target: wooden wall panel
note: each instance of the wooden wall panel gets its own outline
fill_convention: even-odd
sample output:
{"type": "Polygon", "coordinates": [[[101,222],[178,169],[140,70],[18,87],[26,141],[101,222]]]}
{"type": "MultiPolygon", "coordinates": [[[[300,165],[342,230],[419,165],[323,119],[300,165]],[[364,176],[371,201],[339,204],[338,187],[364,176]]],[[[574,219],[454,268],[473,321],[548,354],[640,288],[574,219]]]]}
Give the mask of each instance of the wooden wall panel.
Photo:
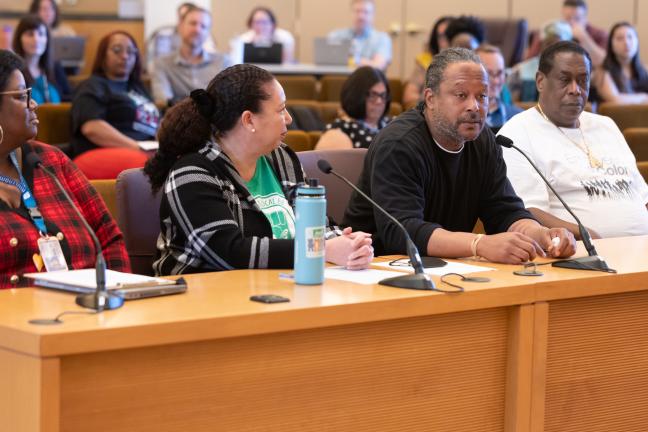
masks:
{"type": "Polygon", "coordinates": [[[545,432],[577,432],[644,432],[648,423],[648,321],[648,292],[621,294],[552,302],[549,309],[549,326],[548,337],[545,432]]]}
{"type": "Polygon", "coordinates": [[[508,314],[506,308],[496,309],[234,339],[86,355],[73,356],[62,360],[62,431],[103,431],[126,430],[149,431],[249,431],[256,430],[307,431],[443,431],[462,430],[495,432],[503,430],[508,314]]]}

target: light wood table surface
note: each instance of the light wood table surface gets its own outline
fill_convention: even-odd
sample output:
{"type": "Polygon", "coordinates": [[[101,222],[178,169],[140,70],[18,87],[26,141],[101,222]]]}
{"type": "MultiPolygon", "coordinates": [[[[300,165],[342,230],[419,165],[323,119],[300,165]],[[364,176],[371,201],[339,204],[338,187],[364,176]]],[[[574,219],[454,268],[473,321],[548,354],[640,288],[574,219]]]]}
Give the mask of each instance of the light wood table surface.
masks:
{"type": "Polygon", "coordinates": [[[300,286],[279,277],[280,270],[234,271],[186,276],[190,288],[186,294],[127,302],[123,308],[94,315],[65,315],[63,325],[45,327],[30,325],[28,319],[53,317],[65,310],[79,310],[72,295],[40,289],[12,289],[0,293],[0,431],[319,431],[323,430],[374,431],[646,431],[648,414],[648,237],[597,240],[596,247],[617,275],[540,266],[541,277],[522,277],[511,274],[520,267],[479,262],[497,270],[482,273],[492,281],[481,285],[464,283],[466,292],[458,294],[415,291],[329,280],[320,286],[300,286]],[[290,298],[291,302],[268,305],[248,301],[252,294],[276,293],[290,298]]]}

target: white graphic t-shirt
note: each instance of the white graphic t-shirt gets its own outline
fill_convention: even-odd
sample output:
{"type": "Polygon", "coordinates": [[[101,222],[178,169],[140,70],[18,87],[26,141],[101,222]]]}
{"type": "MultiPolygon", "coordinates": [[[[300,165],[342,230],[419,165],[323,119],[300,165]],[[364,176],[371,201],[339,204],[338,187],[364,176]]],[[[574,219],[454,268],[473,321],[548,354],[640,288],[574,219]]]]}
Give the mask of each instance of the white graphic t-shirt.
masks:
{"type": "MultiPolygon", "coordinates": [[[[498,134],[508,137],[533,160],[555,189],[570,206],[585,226],[594,230],[604,237],[613,237],[648,234],[648,187],[637,168],[636,161],[621,132],[610,118],[586,112],[580,115],[580,129],[558,128],[543,117],[534,107],[508,120],[498,134]],[[602,167],[592,167],[583,147],[583,140],[596,159],[602,163],[602,167]]],[[[516,150],[504,148],[503,152],[509,178],[516,192],[523,200],[527,208],[538,208],[568,222],[573,222],[573,219],[525,159],[516,150]]]]}

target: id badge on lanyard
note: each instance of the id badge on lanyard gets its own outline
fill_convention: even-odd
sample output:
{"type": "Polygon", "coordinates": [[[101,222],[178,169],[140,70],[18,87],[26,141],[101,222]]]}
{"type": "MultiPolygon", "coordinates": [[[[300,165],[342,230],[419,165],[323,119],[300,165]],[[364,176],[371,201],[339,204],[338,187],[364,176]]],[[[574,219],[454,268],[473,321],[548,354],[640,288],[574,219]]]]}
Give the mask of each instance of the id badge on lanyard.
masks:
{"type": "Polygon", "coordinates": [[[0,182],[11,185],[19,189],[22,200],[29,213],[30,218],[38,230],[40,235],[37,244],[40,254],[34,254],[33,259],[36,269],[40,272],[44,266],[47,271],[52,271],[69,270],[59,241],[56,237],[49,237],[46,226],[42,215],[38,209],[36,201],[31,192],[27,183],[22,175],[14,151],[10,155],[13,164],[20,176],[20,183],[6,176],[0,175],[0,182]]]}

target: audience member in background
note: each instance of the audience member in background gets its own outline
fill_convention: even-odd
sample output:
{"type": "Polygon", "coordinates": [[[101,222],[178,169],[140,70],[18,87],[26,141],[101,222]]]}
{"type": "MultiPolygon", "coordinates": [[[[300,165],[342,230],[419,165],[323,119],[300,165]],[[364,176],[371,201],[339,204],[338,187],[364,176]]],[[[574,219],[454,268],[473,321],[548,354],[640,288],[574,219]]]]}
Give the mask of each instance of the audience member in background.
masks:
{"type": "Polygon", "coordinates": [[[20,279],[23,273],[45,271],[44,262],[50,262],[51,255],[41,256],[40,244],[47,238],[48,244],[59,243],[68,269],[94,268],[96,252],[93,241],[81,225],[75,210],[64,198],[51,178],[40,169],[26,162],[31,153],[38,154],[44,167],[54,172],[92,228],[99,239],[109,269],[121,271],[131,271],[121,232],[107,210],[101,198],[76,167],[62,152],[55,147],[31,141],[36,136],[38,123],[35,103],[20,71],[23,67],[21,59],[10,51],[0,50],[0,221],[2,228],[0,236],[0,289],[22,285],[25,281],[20,279]]]}
{"type": "Polygon", "coordinates": [[[159,112],[141,82],[141,66],[139,52],[134,39],[129,33],[117,30],[100,39],[90,78],[82,82],[75,92],[72,104],[72,145],[74,154],[78,155],[88,150],[99,147],[121,147],[139,149],[138,141],[154,139],[159,121],[159,112]]]}
{"type": "MultiPolygon", "coordinates": [[[[293,267],[295,225],[293,190],[297,183],[304,181],[303,170],[295,153],[282,143],[291,119],[285,108],[285,95],[281,86],[270,73],[253,65],[245,64],[231,67],[218,74],[210,83],[207,90],[195,90],[191,96],[170,109],[163,120],[159,135],[160,147],[158,152],[145,168],[154,190],[163,189],[160,210],[161,233],[158,242],[160,256],[154,264],[156,274],[175,274],[247,268],[289,268],[293,267]]],[[[327,261],[353,269],[367,268],[373,257],[370,235],[346,229],[341,235],[336,229],[328,232],[325,248],[327,261]]]]}
{"type": "Polygon", "coordinates": [[[447,26],[445,33],[449,46],[454,47],[460,47],[474,50],[485,41],[485,28],[483,22],[478,18],[471,16],[460,16],[460,17],[452,19],[447,26]]]}
{"type": "Polygon", "coordinates": [[[376,134],[388,123],[387,115],[389,111],[391,96],[388,82],[383,72],[376,68],[365,66],[354,71],[344,83],[340,95],[341,105],[345,116],[336,119],[326,126],[326,130],[319,140],[316,149],[368,148],[376,134]]]}
{"type": "Polygon", "coordinates": [[[49,28],[52,37],[75,36],[75,32],[71,27],[61,23],[58,5],[54,0],[33,0],[30,6],[29,11],[30,14],[37,14],[49,28]]]}
{"type": "Polygon", "coordinates": [[[295,40],[292,34],[288,31],[277,27],[277,23],[275,15],[269,8],[263,7],[255,7],[249,16],[247,22],[248,31],[234,38],[230,42],[230,56],[233,63],[238,64],[243,63],[244,59],[244,47],[246,43],[262,46],[270,46],[275,43],[280,43],[282,46],[282,61],[285,63],[291,63],[295,61],[295,40]]]}
{"type": "MultiPolygon", "coordinates": [[[[592,63],[586,50],[574,42],[566,41],[554,44],[542,52],[537,80],[539,95],[538,105],[514,117],[500,130],[500,134],[507,136],[531,158],[548,179],[554,188],[570,206],[594,238],[648,234],[648,187],[637,168],[636,161],[621,132],[610,118],[583,111],[588,95],[592,63]]],[[[503,149],[510,182],[534,217],[544,225],[564,227],[580,238],[579,231],[573,219],[532,169],[524,157],[512,149],[503,149]]]]}
{"type": "Polygon", "coordinates": [[[177,29],[181,40],[181,44],[177,51],[172,54],[155,59],[152,75],[152,89],[155,102],[159,105],[172,104],[188,96],[193,89],[202,88],[219,72],[229,65],[229,58],[221,54],[206,51],[203,46],[210,33],[211,25],[211,16],[207,10],[196,6],[187,6],[186,12],[181,16],[177,29]]]}
{"type": "Polygon", "coordinates": [[[328,39],[334,42],[351,41],[351,62],[356,66],[370,66],[385,70],[391,62],[392,58],[392,45],[391,40],[386,33],[378,31],[373,28],[373,24],[375,11],[375,4],[374,0],[351,0],[352,22],[352,28],[334,30],[328,35],[328,39]]]}
{"type": "Polygon", "coordinates": [[[66,75],[61,65],[52,61],[52,52],[49,31],[44,22],[36,15],[28,15],[20,20],[14,35],[13,46],[13,51],[24,59],[25,67],[24,74],[27,85],[32,88],[32,98],[37,104],[48,103],[59,103],[63,100],[69,100],[71,93],[66,75]]]}
{"type": "MultiPolygon", "coordinates": [[[[422,254],[443,257],[481,256],[491,261],[509,263],[523,263],[544,254],[543,248],[552,256],[571,256],[575,251],[575,239],[566,229],[546,229],[536,222],[517,196],[506,177],[506,166],[492,131],[484,127],[488,103],[488,76],[476,54],[464,48],[449,48],[435,56],[427,72],[424,104],[400,115],[382,130],[369,148],[359,182],[359,187],[402,223],[422,254]],[[476,235],[471,232],[478,218],[483,222],[487,235],[476,235]],[[554,247],[551,240],[560,237],[559,245],[554,247]]],[[[397,227],[358,195],[353,193],[342,224],[361,228],[366,232],[375,233],[376,250],[386,253],[406,253],[405,237],[397,227]]]]}
{"type": "Polygon", "coordinates": [[[614,25],[611,30],[607,48],[607,53],[601,69],[596,72],[595,82],[599,98],[605,102],[609,102],[629,104],[635,103],[648,104],[648,71],[641,61],[639,54],[639,42],[636,31],[628,22],[622,22],[614,25]]]}
{"type": "Polygon", "coordinates": [[[422,99],[422,94],[425,82],[425,73],[432,60],[433,56],[449,46],[448,40],[445,34],[445,31],[452,17],[448,16],[443,16],[436,21],[431,31],[426,51],[417,55],[415,61],[415,67],[410,77],[403,90],[403,103],[404,107],[410,106],[415,104],[422,99]]]}
{"type": "MultiPolygon", "coordinates": [[[[530,58],[514,66],[510,74],[507,78],[506,84],[511,93],[513,100],[525,102],[533,102],[538,100],[538,94],[536,86],[536,75],[538,68],[540,56],[538,51],[538,55],[530,58]]],[[[540,47],[542,51],[552,44],[561,41],[567,41],[572,40],[573,36],[571,28],[567,22],[560,20],[556,20],[548,23],[543,26],[540,33],[540,47]]]]}
{"type": "Polygon", "coordinates": [[[506,72],[504,59],[501,51],[498,47],[487,44],[482,44],[476,51],[489,77],[488,95],[489,101],[488,114],[486,119],[486,123],[495,134],[502,125],[515,115],[523,111],[522,109],[512,104],[502,101],[500,96],[505,83],[506,72]]]}
{"type": "MultiPolygon", "coordinates": [[[[602,62],[605,56],[605,51],[608,37],[606,31],[592,26],[588,21],[588,8],[585,0],[564,0],[561,13],[562,19],[570,25],[574,40],[586,49],[590,55],[594,66],[599,66],[602,62]]],[[[539,38],[535,38],[530,44],[527,54],[528,58],[540,55],[541,51],[541,42],[539,38]]]]}

